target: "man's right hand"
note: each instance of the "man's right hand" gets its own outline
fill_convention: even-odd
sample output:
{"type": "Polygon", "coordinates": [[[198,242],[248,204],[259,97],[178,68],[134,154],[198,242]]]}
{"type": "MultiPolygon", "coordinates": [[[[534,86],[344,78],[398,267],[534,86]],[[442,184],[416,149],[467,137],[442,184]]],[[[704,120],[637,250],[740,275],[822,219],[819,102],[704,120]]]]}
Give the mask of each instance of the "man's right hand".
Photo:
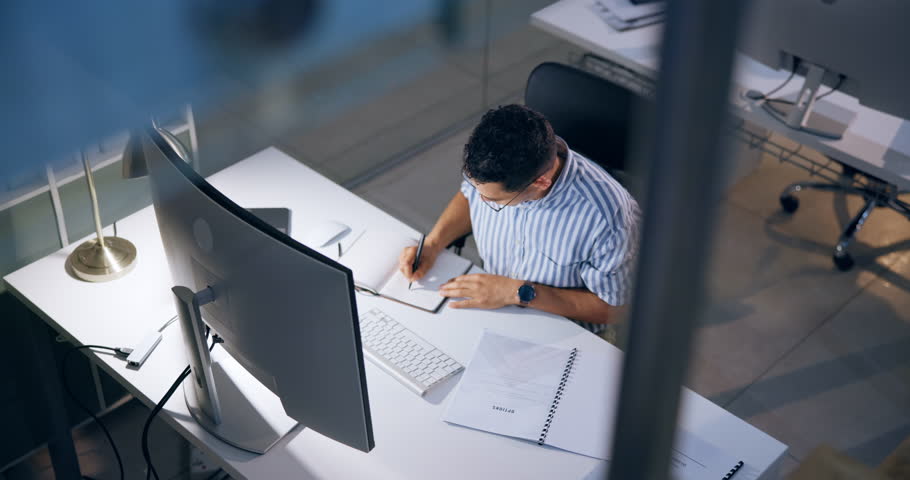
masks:
{"type": "Polygon", "coordinates": [[[423,277],[433,265],[442,248],[432,244],[427,240],[422,251],[420,264],[416,272],[411,270],[412,268],[417,251],[417,246],[406,247],[399,256],[399,269],[406,279],[411,282],[416,281],[423,277]]]}

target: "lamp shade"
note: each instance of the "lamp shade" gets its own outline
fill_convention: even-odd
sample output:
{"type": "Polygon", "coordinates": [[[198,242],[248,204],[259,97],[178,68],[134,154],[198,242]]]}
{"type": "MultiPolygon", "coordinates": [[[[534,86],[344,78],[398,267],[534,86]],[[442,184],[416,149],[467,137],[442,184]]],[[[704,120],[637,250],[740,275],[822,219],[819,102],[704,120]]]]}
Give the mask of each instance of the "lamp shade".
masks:
{"type": "MultiPolygon", "coordinates": [[[[123,178],[136,178],[143,177],[148,175],[148,169],[143,146],[143,138],[145,135],[142,130],[131,130],[129,139],[124,150],[122,162],[122,174],[123,178]]],[[[190,162],[191,156],[188,150],[176,136],[153,121],[152,126],[167,142],[176,154],[186,162],[190,162]]]]}
{"type": "Polygon", "coordinates": [[[191,159],[191,156],[188,150],[180,140],[173,134],[169,131],[155,124],[152,124],[158,133],[167,141],[169,145],[180,158],[185,162],[190,163],[191,159]]]}
{"type": "Polygon", "coordinates": [[[143,149],[141,134],[141,130],[131,130],[129,139],[124,150],[122,161],[122,177],[126,179],[143,177],[148,175],[148,170],[143,149]]]}

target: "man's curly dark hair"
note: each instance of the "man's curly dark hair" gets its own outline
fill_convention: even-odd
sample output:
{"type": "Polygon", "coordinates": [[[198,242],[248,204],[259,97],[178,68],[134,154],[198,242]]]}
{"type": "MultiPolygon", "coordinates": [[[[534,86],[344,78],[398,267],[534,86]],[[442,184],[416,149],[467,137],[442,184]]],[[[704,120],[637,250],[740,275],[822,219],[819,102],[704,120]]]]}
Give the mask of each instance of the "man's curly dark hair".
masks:
{"type": "Polygon", "coordinates": [[[501,182],[507,192],[516,192],[528,186],[543,170],[556,153],[556,138],[552,128],[544,116],[525,106],[513,104],[498,107],[487,111],[471,135],[464,149],[464,170],[468,177],[479,183],[501,182]]]}

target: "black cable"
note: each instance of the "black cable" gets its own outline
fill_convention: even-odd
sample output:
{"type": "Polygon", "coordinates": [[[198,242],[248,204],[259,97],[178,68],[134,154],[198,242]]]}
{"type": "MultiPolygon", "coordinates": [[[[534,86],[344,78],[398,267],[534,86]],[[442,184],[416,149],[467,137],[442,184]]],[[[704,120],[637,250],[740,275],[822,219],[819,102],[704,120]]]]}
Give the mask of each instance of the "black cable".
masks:
{"type": "Polygon", "coordinates": [[[775,88],[768,92],[761,95],[761,98],[756,99],[758,100],[769,99],[769,97],[783,88],[792,80],[795,75],[798,68],[799,63],[799,59],[794,59],[793,67],[792,68],[790,74],[784,82],[775,88]]]}
{"type": "Polygon", "coordinates": [[[151,412],[146,421],[143,428],[141,445],[142,453],[146,463],[147,469],[146,479],[149,480],[152,474],[156,480],[160,478],[159,477],[152,463],[148,446],[148,438],[149,428],[154,417],[158,414],[165,404],[184,380],[191,373],[191,368],[187,366],[162,398],[156,405],[151,412]]]}
{"type": "MultiPolygon", "coordinates": [[[[143,427],[141,443],[142,452],[147,468],[146,480],[149,480],[153,475],[156,480],[160,479],[153,465],[148,445],[148,436],[151,423],[155,416],[162,410],[164,406],[177,389],[191,372],[191,367],[187,366],[158,403],[155,406],[149,415],[143,427]]],[[[214,334],[209,351],[213,349],[216,344],[224,341],[214,334]]],[[[207,327],[206,332],[206,336],[208,336],[209,329],[207,327]]]]}
{"type": "Polygon", "coordinates": [[[94,349],[111,351],[116,355],[125,357],[124,353],[122,349],[98,345],[82,345],[80,346],[75,346],[67,351],[62,358],[60,372],[64,389],[67,394],[80,409],[87,414],[97,423],[104,433],[115,455],[118,464],[120,479],[125,480],[124,468],[121,456],[117,447],[109,431],[103,422],[78,400],[70,388],[66,373],[67,360],[72,352],[84,349],[94,349]]]}
{"type": "MultiPolygon", "coordinates": [[[[839,77],[838,81],[833,88],[832,88],[827,92],[821,95],[816,96],[813,102],[816,102],[821,99],[825,97],[838,90],[842,84],[846,77],[840,73],[838,76],[839,77]]],[[[770,102],[783,104],[792,105],[795,103],[793,101],[789,100],[774,98],[770,98],[765,101],[770,102]]]]}
{"type": "Polygon", "coordinates": [[[796,102],[789,100],[778,98],[769,98],[764,101],[771,103],[778,103],[783,104],[792,105],[796,102]]]}
{"type": "Polygon", "coordinates": [[[839,89],[845,79],[845,75],[839,73],[838,77],[838,81],[835,86],[825,93],[816,97],[815,101],[821,100],[820,99],[833,93],[839,89]]]}
{"type": "MultiPolygon", "coordinates": [[[[98,345],[83,345],[79,346],[75,346],[67,351],[61,360],[60,371],[63,386],[66,393],[79,408],[93,419],[100,427],[103,431],[117,459],[120,476],[120,480],[124,480],[125,476],[123,463],[118,449],[109,431],[103,422],[79,401],[70,388],[66,373],[67,360],[72,352],[84,349],[91,349],[104,350],[112,352],[118,357],[125,359],[132,353],[133,348],[117,347],[113,347],[98,345]]],[[[176,316],[171,319],[158,330],[160,333],[178,318],[176,316]]],[[[216,334],[213,338],[219,343],[224,342],[216,334]]],[[[84,480],[93,480],[91,477],[83,476],[84,480]]],[[[114,226],[116,237],[116,222],[114,226]]],[[[208,335],[208,328],[205,333],[208,335]]]]}

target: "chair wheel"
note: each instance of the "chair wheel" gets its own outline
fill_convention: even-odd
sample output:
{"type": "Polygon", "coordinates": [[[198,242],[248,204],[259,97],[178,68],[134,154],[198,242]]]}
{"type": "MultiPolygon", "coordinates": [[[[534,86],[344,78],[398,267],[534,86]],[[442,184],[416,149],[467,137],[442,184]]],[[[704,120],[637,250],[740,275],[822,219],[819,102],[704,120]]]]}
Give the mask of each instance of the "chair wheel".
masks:
{"type": "Polygon", "coordinates": [[[784,211],[788,213],[793,213],[798,209],[799,205],[799,199],[792,195],[788,195],[780,197],[780,203],[784,211]]]}
{"type": "Polygon", "coordinates": [[[841,256],[835,255],[832,257],[835,265],[841,271],[847,271],[851,269],[854,265],[854,261],[849,253],[846,253],[841,256]]]}
{"type": "Polygon", "coordinates": [[[855,168],[844,164],[842,164],[842,175],[844,176],[852,179],[860,171],[855,168]]]}

